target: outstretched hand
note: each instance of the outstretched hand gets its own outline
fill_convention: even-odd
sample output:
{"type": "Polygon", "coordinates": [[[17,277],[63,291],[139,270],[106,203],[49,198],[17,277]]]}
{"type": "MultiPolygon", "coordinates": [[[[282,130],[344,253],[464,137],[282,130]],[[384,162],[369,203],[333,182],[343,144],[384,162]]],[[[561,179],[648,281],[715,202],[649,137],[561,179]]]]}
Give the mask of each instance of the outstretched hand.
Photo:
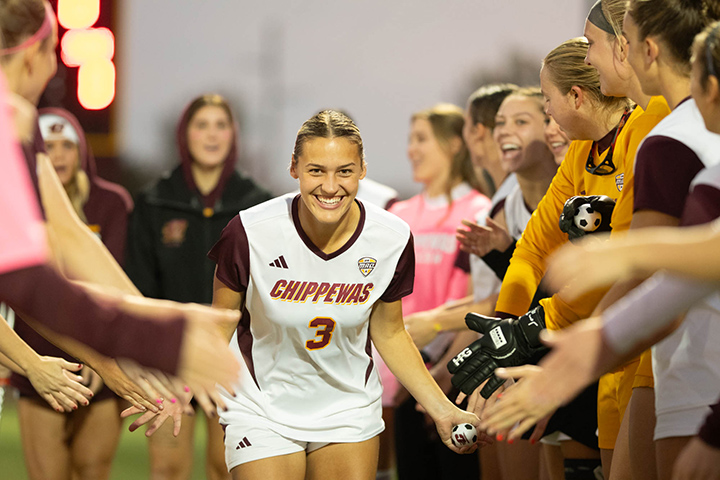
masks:
{"type": "Polygon", "coordinates": [[[632,262],[632,250],[614,242],[606,242],[607,234],[586,237],[575,242],[564,245],[551,255],[548,259],[548,269],[546,273],[545,280],[553,291],[558,291],[564,300],[573,300],[592,290],[609,285],[619,280],[631,277],[633,273],[632,262]]]}
{"type": "Polygon", "coordinates": [[[446,414],[434,419],[438,433],[443,443],[454,452],[462,454],[470,454],[475,452],[479,446],[484,446],[487,442],[487,438],[479,433],[481,432],[479,426],[480,422],[478,418],[475,414],[464,411],[451,404],[451,408],[444,413],[446,414]],[[469,423],[475,426],[478,433],[478,438],[476,442],[470,445],[459,447],[455,446],[452,441],[452,430],[455,425],[460,425],[464,423],[469,423]]]}
{"type": "Polygon", "coordinates": [[[222,333],[230,325],[235,326],[238,322],[240,312],[191,304],[188,308],[187,322],[182,347],[178,375],[192,390],[198,402],[209,417],[216,415],[216,408],[227,409],[217,387],[221,386],[231,395],[236,395],[233,386],[239,378],[239,363],[229,348],[227,339],[222,333]],[[214,315],[208,316],[208,310],[214,315]]]}
{"type": "Polygon", "coordinates": [[[493,250],[504,251],[512,244],[512,238],[505,228],[488,216],[486,219],[486,226],[482,226],[467,220],[462,220],[462,225],[467,228],[459,227],[456,231],[456,237],[460,244],[461,250],[482,257],[493,250]]]}
{"type": "Polygon", "coordinates": [[[36,360],[26,368],[26,375],[39,395],[55,410],[59,412],[69,412],[77,409],[79,405],[85,406],[89,404],[89,399],[93,397],[93,392],[82,384],[84,378],[72,372],[78,372],[82,369],[82,365],[69,362],[61,358],[42,356],[38,356],[36,360]]]}
{"type": "Polygon", "coordinates": [[[515,378],[521,380],[515,386],[504,393],[502,400],[486,410],[483,416],[482,426],[490,433],[507,429],[519,424],[511,431],[509,439],[518,438],[531,427],[558,408],[571,400],[596,379],[611,365],[612,360],[600,359],[604,357],[613,358],[613,354],[606,348],[602,334],[602,323],[600,319],[591,319],[557,332],[547,332],[543,334],[543,341],[553,350],[540,361],[539,366],[527,365],[511,368],[501,368],[496,370],[496,376],[503,378],[515,378]]]}
{"type": "MultiPolygon", "coordinates": [[[[121,306],[124,310],[155,316],[160,319],[180,314],[186,319],[176,377],[170,381],[162,380],[151,385],[162,394],[168,396],[173,393],[179,394],[183,386],[188,386],[194,393],[196,399],[208,416],[214,416],[216,407],[226,408],[218,390],[218,385],[224,387],[230,394],[234,395],[233,385],[239,377],[239,363],[230,350],[226,332],[233,331],[239,321],[240,311],[205,306],[197,304],[183,304],[140,297],[123,296],[121,306]]],[[[139,377],[144,377],[146,381],[153,378],[144,374],[138,375],[135,369],[136,363],[125,359],[117,359],[125,373],[137,383],[139,377]]],[[[162,375],[154,375],[157,380],[162,375]]]]}
{"type": "MultiPolygon", "coordinates": [[[[125,369],[131,369],[129,361],[121,359],[115,360],[110,359],[96,365],[96,369],[102,378],[106,386],[112,390],[118,396],[128,401],[131,405],[136,407],[141,411],[159,412],[163,407],[162,403],[156,400],[163,396],[156,390],[143,383],[143,388],[136,382],[120,367],[118,362],[125,362],[125,369]]],[[[141,381],[139,375],[133,375],[137,381],[141,381]]]]}
{"type": "Polygon", "coordinates": [[[180,398],[174,399],[161,411],[157,412],[145,411],[133,406],[126,409],[121,412],[121,417],[126,418],[141,413],[142,415],[133,422],[128,428],[130,432],[133,432],[143,425],[150,424],[145,433],[146,437],[151,437],[170,417],[173,422],[173,436],[177,437],[181,429],[183,414],[190,415],[194,415],[194,411],[189,403],[192,398],[191,392],[185,392],[180,398]]]}

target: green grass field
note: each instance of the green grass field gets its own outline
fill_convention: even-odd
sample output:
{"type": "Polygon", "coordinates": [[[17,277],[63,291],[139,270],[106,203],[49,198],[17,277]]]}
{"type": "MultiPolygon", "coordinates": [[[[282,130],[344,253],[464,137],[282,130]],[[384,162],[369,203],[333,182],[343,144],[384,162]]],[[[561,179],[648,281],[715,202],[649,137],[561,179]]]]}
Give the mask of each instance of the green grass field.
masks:
{"type": "MultiPolygon", "coordinates": [[[[10,391],[6,390],[5,400],[0,421],[0,478],[4,480],[27,480],[27,476],[21,447],[16,405],[16,401],[10,391]]],[[[111,480],[132,480],[149,478],[149,464],[146,439],[141,430],[131,433],[126,430],[132,420],[127,420],[118,450],[113,465],[111,476],[111,480]]],[[[204,415],[198,415],[195,431],[195,444],[193,473],[191,479],[196,480],[205,479],[204,466],[205,432],[204,415]]]]}

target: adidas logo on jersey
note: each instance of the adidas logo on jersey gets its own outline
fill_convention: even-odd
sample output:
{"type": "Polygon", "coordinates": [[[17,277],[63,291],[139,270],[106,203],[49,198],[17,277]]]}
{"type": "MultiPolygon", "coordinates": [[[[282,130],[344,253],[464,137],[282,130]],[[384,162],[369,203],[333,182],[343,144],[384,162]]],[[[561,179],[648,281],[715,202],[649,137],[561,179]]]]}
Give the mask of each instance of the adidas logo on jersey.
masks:
{"type": "Polygon", "coordinates": [[[270,267],[274,267],[287,269],[289,268],[284,258],[282,255],[269,264],[270,267]]]}
{"type": "Polygon", "coordinates": [[[237,447],[236,446],[236,450],[252,446],[252,445],[247,438],[248,437],[244,437],[239,443],[237,447]]]}

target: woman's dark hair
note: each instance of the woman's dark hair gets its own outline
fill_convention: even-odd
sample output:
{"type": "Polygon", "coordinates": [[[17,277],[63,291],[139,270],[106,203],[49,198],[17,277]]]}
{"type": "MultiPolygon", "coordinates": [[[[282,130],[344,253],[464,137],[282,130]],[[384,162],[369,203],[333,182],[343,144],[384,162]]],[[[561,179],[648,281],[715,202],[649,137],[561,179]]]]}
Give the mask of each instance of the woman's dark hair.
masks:
{"type": "Polygon", "coordinates": [[[480,124],[492,130],[495,126],[495,118],[497,111],[505,98],[519,88],[516,85],[507,83],[495,84],[484,85],[471,94],[467,102],[467,106],[468,112],[473,124],[480,124]]]}
{"type": "Polygon", "coordinates": [[[708,77],[713,74],[720,82],[720,21],[715,21],[695,37],[693,48],[694,60],[700,68],[700,78],[698,79],[704,91],[707,87],[708,77]]]}
{"type": "Polygon", "coordinates": [[[363,162],[365,161],[363,142],[358,128],[350,118],[344,113],[334,110],[323,110],[304,122],[297,134],[293,154],[295,161],[302,155],[302,150],[305,143],[312,138],[334,138],[343,137],[355,144],[358,148],[358,152],[360,157],[363,162]]]}
{"type": "Polygon", "coordinates": [[[628,6],[628,13],[638,26],[640,38],[644,39],[649,36],[656,36],[667,46],[673,58],[683,65],[683,73],[689,74],[692,43],[695,36],[699,33],[712,21],[720,18],[720,3],[716,0],[630,0],[628,6]]]}

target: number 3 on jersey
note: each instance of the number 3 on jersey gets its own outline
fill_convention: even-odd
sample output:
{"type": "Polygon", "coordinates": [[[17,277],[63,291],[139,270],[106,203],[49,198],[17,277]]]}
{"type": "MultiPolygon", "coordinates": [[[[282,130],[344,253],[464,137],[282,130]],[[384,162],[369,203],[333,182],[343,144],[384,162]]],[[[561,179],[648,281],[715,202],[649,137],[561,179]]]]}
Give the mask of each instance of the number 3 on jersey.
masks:
{"type": "Polygon", "coordinates": [[[336,323],[332,318],[326,317],[316,317],[309,322],[309,328],[317,328],[316,335],[315,333],[316,339],[308,340],[305,347],[309,350],[315,350],[323,348],[328,345],[331,340],[336,323]]]}

